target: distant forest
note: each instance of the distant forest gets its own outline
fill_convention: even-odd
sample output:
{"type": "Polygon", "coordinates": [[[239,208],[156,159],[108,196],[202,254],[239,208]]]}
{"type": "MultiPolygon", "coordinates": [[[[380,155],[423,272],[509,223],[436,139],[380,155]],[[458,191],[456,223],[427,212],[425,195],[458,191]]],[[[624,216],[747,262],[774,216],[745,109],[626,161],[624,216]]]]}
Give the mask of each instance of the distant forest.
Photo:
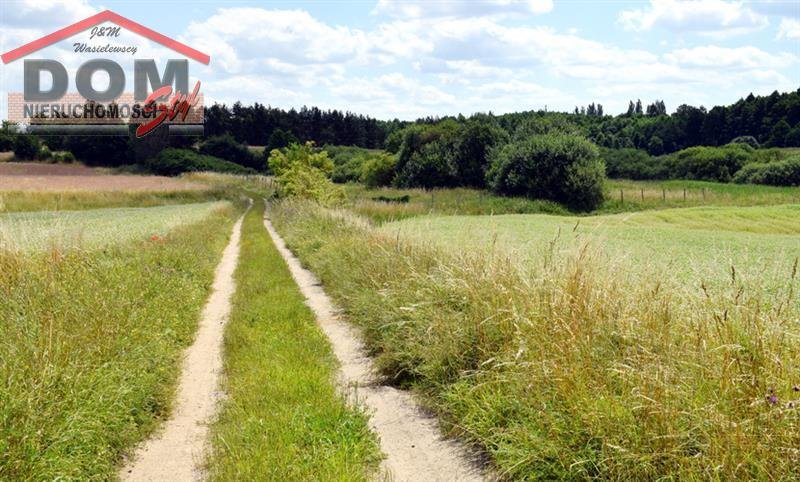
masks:
{"type": "MultiPolygon", "coordinates": [[[[658,100],[645,106],[639,100],[631,101],[627,112],[616,116],[605,115],[600,104],[577,108],[571,113],[539,111],[530,111],[500,115],[476,114],[468,118],[463,116],[419,119],[415,123],[432,124],[449,118],[461,122],[476,118],[493,122],[513,135],[521,129],[531,133],[555,129],[575,132],[584,135],[599,146],[611,148],[641,148],[655,156],[698,145],[717,146],[726,144],[736,137],[753,136],[760,145],[772,147],[800,147],[800,90],[788,93],[775,92],[767,96],[750,95],[729,106],[717,106],[709,109],[681,104],[673,114],[668,114],[664,102],[658,100]]],[[[205,109],[205,125],[206,137],[230,133],[239,141],[254,145],[285,145],[285,140],[312,141],[319,145],[349,145],[370,148],[382,148],[391,133],[413,123],[399,120],[384,121],[353,113],[334,110],[322,110],[315,107],[285,110],[258,104],[244,106],[238,102],[232,106],[216,104],[205,109]]]]}

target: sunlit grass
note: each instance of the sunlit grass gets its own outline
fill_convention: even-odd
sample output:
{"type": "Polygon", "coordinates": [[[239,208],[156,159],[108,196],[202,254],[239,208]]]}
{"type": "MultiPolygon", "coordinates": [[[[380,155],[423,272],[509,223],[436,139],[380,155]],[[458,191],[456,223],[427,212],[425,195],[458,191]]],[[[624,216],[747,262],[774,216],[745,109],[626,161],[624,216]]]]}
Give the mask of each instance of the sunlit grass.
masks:
{"type": "Polygon", "coordinates": [[[240,261],[236,273],[237,290],[233,302],[233,310],[225,337],[226,397],[218,420],[212,428],[214,452],[210,462],[211,479],[220,481],[241,480],[368,480],[380,458],[378,444],[368,427],[366,415],[346,404],[334,387],[335,361],[328,342],[316,324],[314,317],[262,224],[263,206],[258,203],[246,217],[243,225],[240,261]]]}
{"type": "Polygon", "coordinates": [[[800,336],[800,279],[797,207],[699,209],[592,217],[528,215],[414,218],[377,228],[307,205],[286,202],[276,208],[272,217],[287,241],[345,309],[348,319],[361,326],[382,372],[390,381],[417,388],[454,432],[482,446],[503,476],[515,480],[790,480],[800,472],[800,391],[800,336]],[[712,230],[697,224],[708,216],[712,230]],[[785,234],[767,234],[773,227],[785,234]]]}
{"type": "MultiPolygon", "coordinates": [[[[0,421],[0,480],[114,480],[122,455],[151,432],[159,419],[169,414],[183,349],[191,343],[201,308],[205,302],[219,256],[226,243],[237,210],[227,203],[194,206],[100,211],[99,229],[114,241],[99,249],[49,249],[23,252],[0,250],[0,421]],[[151,232],[135,225],[139,219],[151,227],[159,226],[159,239],[144,237],[151,232]]],[[[53,215],[43,213],[37,228],[47,231],[53,215]]],[[[88,214],[90,220],[97,221],[97,212],[88,214]]]]}
{"type": "Polygon", "coordinates": [[[179,226],[196,223],[213,213],[228,208],[230,203],[223,201],[205,203],[173,205],[139,208],[112,208],[75,211],[56,211],[24,212],[0,214],[0,250],[17,251],[33,251],[49,249],[68,249],[73,248],[94,249],[138,239],[164,239],[172,229],[179,226]]]}

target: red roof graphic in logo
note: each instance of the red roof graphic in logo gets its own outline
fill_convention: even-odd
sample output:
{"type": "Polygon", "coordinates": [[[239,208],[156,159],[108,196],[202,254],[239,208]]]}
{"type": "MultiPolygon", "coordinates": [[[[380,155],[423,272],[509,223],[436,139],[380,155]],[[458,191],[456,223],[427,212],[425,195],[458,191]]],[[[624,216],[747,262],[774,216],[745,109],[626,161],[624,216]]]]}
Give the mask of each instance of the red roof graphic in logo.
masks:
{"type": "Polygon", "coordinates": [[[0,57],[5,64],[11,62],[66,38],[90,28],[100,23],[108,21],[167,47],[187,57],[207,65],[210,61],[210,56],[184,44],[161,34],[138,23],[121,16],[109,10],[106,10],[52,33],[41,38],[5,53],[0,57]]]}

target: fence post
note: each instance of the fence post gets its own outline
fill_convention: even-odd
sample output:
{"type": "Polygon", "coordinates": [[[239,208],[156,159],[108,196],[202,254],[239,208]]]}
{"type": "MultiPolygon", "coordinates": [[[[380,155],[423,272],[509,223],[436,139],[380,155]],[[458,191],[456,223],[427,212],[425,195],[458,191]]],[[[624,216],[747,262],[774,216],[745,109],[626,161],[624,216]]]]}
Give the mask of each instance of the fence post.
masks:
{"type": "Polygon", "coordinates": [[[706,197],[705,188],[703,186],[702,191],[702,196],[704,203],[706,199],[706,197]]]}
{"type": "Polygon", "coordinates": [[[624,190],[620,189],[620,203],[623,204],[624,204],[624,196],[623,191],[624,190]]]}
{"type": "Polygon", "coordinates": [[[686,188],[684,188],[683,191],[683,201],[686,202],[686,188]]]}
{"type": "Polygon", "coordinates": [[[645,189],[641,188],[641,200],[644,201],[644,190],[645,189]]]}
{"type": "Polygon", "coordinates": [[[666,201],[665,190],[666,192],[665,188],[662,188],[662,202],[665,202],[666,201]]]}

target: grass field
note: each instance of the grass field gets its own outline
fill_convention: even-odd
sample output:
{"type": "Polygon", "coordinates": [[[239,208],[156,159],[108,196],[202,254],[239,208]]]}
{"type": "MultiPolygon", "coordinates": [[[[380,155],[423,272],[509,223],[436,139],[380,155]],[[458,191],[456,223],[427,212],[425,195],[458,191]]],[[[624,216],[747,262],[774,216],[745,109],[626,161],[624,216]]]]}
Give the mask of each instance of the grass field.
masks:
{"type": "Polygon", "coordinates": [[[445,251],[456,247],[462,252],[484,253],[492,251],[505,254],[521,264],[539,262],[546,249],[554,249],[554,255],[562,255],[581,249],[588,249],[605,258],[629,278],[658,278],[678,292],[698,290],[701,283],[709,285],[728,281],[731,270],[735,270],[739,279],[754,283],[782,284],[800,253],[800,205],[745,207],[702,207],[660,210],[586,217],[539,215],[464,216],[422,216],[383,225],[381,231],[389,237],[401,236],[437,246],[445,251]]]}
{"type": "Polygon", "coordinates": [[[419,217],[375,228],[347,212],[332,213],[305,204],[285,203],[275,208],[273,219],[292,249],[314,270],[345,309],[350,320],[361,326],[384,376],[398,384],[415,387],[454,432],[482,446],[504,478],[523,480],[562,479],[749,479],[782,480],[795,478],[800,468],[800,414],[796,408],[800,401],[799,273],[800,229],[796,206],[679,209],[590,217],[564,217],[543,215],[419,217]]]}
{"type": "Polygon", "coordinates": [[[169,205],[164,206],[92,209],[77,211],[47,211],[21,212],[0,214],[0,250],[15,251],[34,251],[48,249],[62,250],[75,248],[92,249],[115,245],[135,240],[149,240],[166,241],[168,234],[176,227],[198,223],[217,211],[229,209],[229,203],[220,201],[205,203],[169,205]]]}
{"type": "MultiPolygon", "coordinates": [[[[454,215],[509,214],[547,213],[552,214],[569,214],[565,208],[553,202],[496,196],[485,191],[465,188],[424,190],[387,188],[369,189],[361,185],[350,184],[346,186],[349,202],[347,207],[354,212],[380,223],[428,214],[454,215]]],[[[746,206],[800,203],[800,189],[766,186],[725,184],[697,181],[665,181],[661,182],[610,180],[607,185],[605,202],[597,213],[631,212],[648,209],[664,209],[678,207],[709,206],[746,206]]]]}
{"type": "Polygon", "coordinates": [[[263,226],[263,206],[258,203],[247,216],[243,225],[241,259],[236,273],[237,287],[231,320],[226,330],[225,347],[226,399],[219,418],[213,428],[214,455],[210,463],[211,478],[215,480],[368,480],[380,459],[380,451],[374,436],[368,429],[366,415],[347,406],[334,387],[335,361],[328,342],[317,326],[313,315],[263,226]]]}
{"type": "MultiPolygon", "coordinates": [[[[162,208],[87,211],[70,215],[73,222],[88,222],[84,240],[102,240],[102,249],[0,250],[0,376],[4,383],[0,398],[0,480],[102,480],[114,478],[121,456],[154,429],[157,421],[169,412],[182,351],[190,342],[218,260],[237,210],[231,205],[203,204],[162,208]],[[151,240],[147,226],[158,229],[159,238],[151,240]],[[142,226],[135,224],[137,219],[147,219],[142,226]],[[130,224],[120,227],[120,219],[130,224]]],[[[22,214],[15,218],[27,220],[15,229],[24,236],[45,239],[52,234],[52,214],[22,214]]]]}

